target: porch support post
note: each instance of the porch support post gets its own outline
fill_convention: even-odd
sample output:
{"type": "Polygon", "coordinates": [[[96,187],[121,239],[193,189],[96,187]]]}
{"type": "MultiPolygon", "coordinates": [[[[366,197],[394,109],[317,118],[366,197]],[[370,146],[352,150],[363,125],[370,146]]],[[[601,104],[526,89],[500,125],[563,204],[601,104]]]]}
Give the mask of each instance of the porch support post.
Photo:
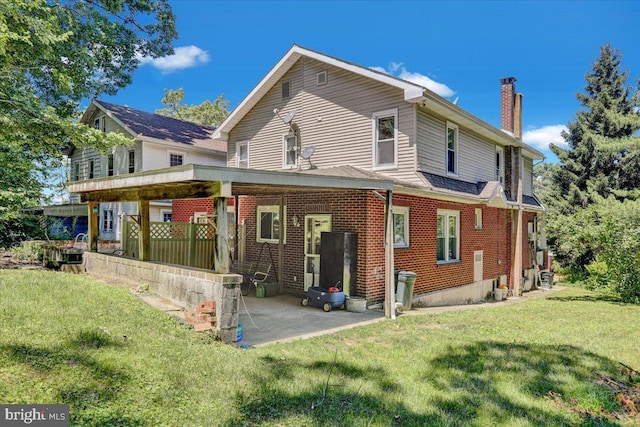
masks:
{"type": "Polygon", "coordinates": [[[97,202],[88,202],[88,218],[89,250],[93,252],[97,252],[98,248],[98,236],[99,232],[98,223],[98,215],[99,211],[97,202]]]}
{"type": "Polygon", "coordinates": [[[395,285],[394,262],[394,253],[393,218],[392,211],[393,207],[392,200],[392,191],[387,189],[385,205],[385,242],[384,246],[385,250],[385,318],[396,319],[395,300],[395,285]]]}
{"type": "Polygon", "coordinates": [[[279,201],[279,217],[280,225],[278,245],[278,276],[279,293],[283,293],[284,281],[284,235],[286,227],[286,221],[284,213],[284,195],[281,195],[279,201]]]}
{"type": "Polygon", "coordinates": [[[517,210],[512,213],[513,224],[515,227],[515,233],[512,235],[515,241],[513,245],[512,278],[512,292],[514,296],[520,296],[522,292],[522,264],[523,242],[523,233],[522,196],[522,157],[520,148],[515,148],[515,162],[516,166],[515,170],[516,174],[515,190],[517,203],[517,210]]]}
{"type": "Polygon", "coordinates": [[[150,261],[150,231],[149,200],[143,200],[138,202],[139,226],[139,261],[150,261]]]}
{"type": "Polygon", "coordinates": [[[215,237],[213,270],[217,273],[224,274],[229,273],[229,244],[227,213],[227,197],[216,197],[213,199],[214,211],[215,237]]]}

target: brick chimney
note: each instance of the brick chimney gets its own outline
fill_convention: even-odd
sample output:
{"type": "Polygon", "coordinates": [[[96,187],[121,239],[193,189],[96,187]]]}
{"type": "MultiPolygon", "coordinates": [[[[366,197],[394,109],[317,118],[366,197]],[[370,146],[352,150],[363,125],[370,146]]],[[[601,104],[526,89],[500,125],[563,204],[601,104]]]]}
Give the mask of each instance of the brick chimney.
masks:
{"type": "Polygon", "coordinates": [[[517,79],[514,76],[500,79],[502,85],[501,88],[501,129],[514,134],[515,114],[515,99],[516,95],[515,90],[515,83],[517,79]]]}

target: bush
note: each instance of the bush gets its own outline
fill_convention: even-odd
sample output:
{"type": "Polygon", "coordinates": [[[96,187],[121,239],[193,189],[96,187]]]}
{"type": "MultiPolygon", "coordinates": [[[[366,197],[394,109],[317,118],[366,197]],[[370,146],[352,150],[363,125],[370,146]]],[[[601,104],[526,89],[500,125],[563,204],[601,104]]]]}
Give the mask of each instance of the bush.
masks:
{"type": "Polygon", "coordinates": [[[43,217],[29,215],[25,215],[17,218],[7,219],[0,221],[0,247],[8,248],[14,246],[23,241],[28,240],[36,240],[45,238],[45,228],[42,221],[43,217]]]}

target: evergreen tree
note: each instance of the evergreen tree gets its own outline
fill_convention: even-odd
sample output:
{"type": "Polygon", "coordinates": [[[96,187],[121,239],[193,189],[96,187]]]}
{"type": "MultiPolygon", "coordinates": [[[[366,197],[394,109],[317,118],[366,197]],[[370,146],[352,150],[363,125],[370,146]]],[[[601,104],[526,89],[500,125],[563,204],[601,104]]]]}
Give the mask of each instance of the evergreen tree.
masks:
{"type": "Polygon", "coordinates": [[[585,110],[577,112],[575,120],[569,123],[568,131],[562,135],[569,146],[566,150],[552,144],[551,148],[561,162],[551,175],[552,186],[551,199],[552,207],[565,214],[573,213],[577,208],[584,207],[592,203],[598,195],[606,198],[610,193],[623,197],[629,195],[628,191],[638,187],[640,183],[640,156],[639,139],[633,135],[640,129],[639,95],[627,83],[629,73],[621,68],[622,56],[619,51],[608,44],[600,48],[600,55],[592,65],[592,70],[585,75],[587,83],[583,93],[578,93],[577,98],[585,110]]]}

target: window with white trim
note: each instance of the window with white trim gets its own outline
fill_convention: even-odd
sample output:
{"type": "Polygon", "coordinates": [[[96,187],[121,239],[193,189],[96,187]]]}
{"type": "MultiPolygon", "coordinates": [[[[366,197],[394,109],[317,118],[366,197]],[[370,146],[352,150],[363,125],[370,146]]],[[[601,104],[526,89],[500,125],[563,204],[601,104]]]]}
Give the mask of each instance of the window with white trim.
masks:
{"type": "Polygon", "coordinates": [[[108,168],[107,166],[108,172],[108,176],[113,176],[114,174],[114,154],[110,153],[112,154],[108,154],[107,158],[108,168]]]}
{"type": "Polygon", "coordinates": [[[163,210],[162,212],[161,210],[162,222],[171,222],[172,220],[172,211],[163,210]]]}
{"type": "Polygon", "coordinates": [[[94,128],[103,131],[101,132],[106,132],[106,117],[104,116],[97,118],[94,121],[94,128]]]}
{"type": "Polygon", "coordinates": [[[134,150],[130,150],[128,153],[128,172],[130,173],[134,173],[135,171],[135,152],[134,150]]]}
{"type": "Polygon", "coordinates": [[[458,135],[459,131],[458,126],[452,123],[447,122],[446,129],[446,151],[447,173],[451,175],[458,175],[458,135]]]}
{"type": "Polygon", "coordinates": [[[80,164],[77,160],[75,163],[74,161],[73,172],[73,181],[79,181],[80,179],[80,164]]]}
{"type": "Polygon", "coordinates": [[[283,240],[286,244],[286,206],[284,209],[284,217],[281,222],[279,211],[279,206],[269,205],[271,206],[257,206],[257,217],[256,238],[257,242],[278,243],[281,231],[283,234],[283,240]]]}
{"type": "Polygon", "coordinates": [[[113,214],[113,210],[107,209],[109,210],[103,210],[102,213],[102,231],[108,232],[113,231],[113,218],[114,218],[113,214]]]}
{"type": "Polygon", "coordinates": [[[249,145],[248,141],[245,141],[236,143],[236,168],[249,168],[249,145]]]}
{"type": "Polygon", "coordinates": [[[460,242],[459,229],[460,215],[459,211],[445,210],[438,209],[437,214],[437,228],[436,251],[436,258],[438,263],[460,261],[459,250],[460,242]]]}
{"type": "Polygon", "coordinates": [[[496,160],[495,169],[496,167],[495,180],[504,186],[504,148],[496,145],[496,160]]]}
{"type": "Polygon", "coordinates": [[[294,134],[287,134],[283,136],[283,168],[292,168],[297,166],[297,136],[294,134]]]}
{"type": "Polygon", "coordinates": [[[180,153],[169,153],[169,165],[170,167],[179,166],[183,164],[184,160],[184,154],[180,153]]]}
{"type": "Polygon", "coordinates": [[[327,83],[327,72],[326,70],[324,71],[318,72],[316,76],[317,78],[317,86],[323,85],[327,83]]]}
{"type": "Polygon", "coordinates": [[[394,109],[374,113],[372,118],[373,124],[373,169],[393,168],[397,167],[397,143],[398,131],[397,127],[398,109],[394,109]]]}
{"type": "Polygon", "coordinates": [[[404,248],[409,247],[409,207],[393,206],[393,219],[394,241],[394,247],[399,248],[404,248]]]}
{"type": "Polygon", "coordinates": [[[475,208],[475,229],[480,230],[483,228],[483,212],[482,208],[475,208]]]}

